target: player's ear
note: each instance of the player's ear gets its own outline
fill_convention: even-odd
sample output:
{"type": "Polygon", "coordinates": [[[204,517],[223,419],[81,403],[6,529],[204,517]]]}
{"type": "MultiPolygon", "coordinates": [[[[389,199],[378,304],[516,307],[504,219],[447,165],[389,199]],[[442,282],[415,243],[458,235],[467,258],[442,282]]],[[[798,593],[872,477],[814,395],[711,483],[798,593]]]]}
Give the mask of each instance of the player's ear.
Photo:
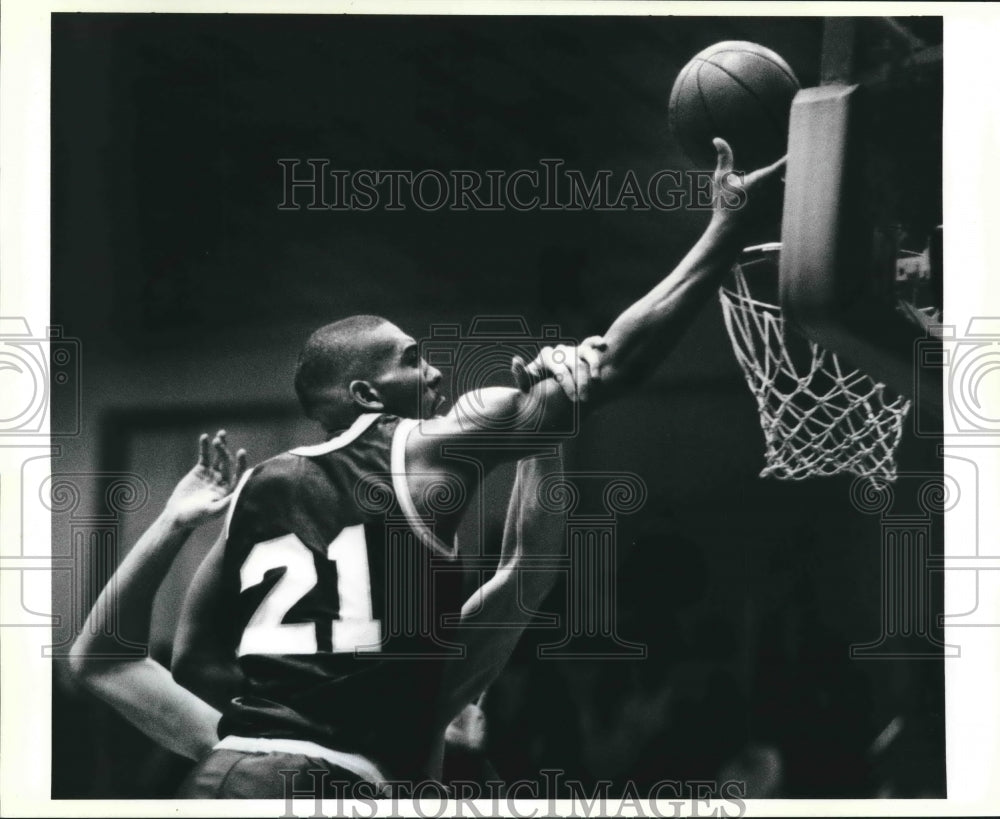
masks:
{"type": "Polygon", "coordinates": [[[368,381],[360,380],[353,380],[349,385],[348,389],[350,397],[353,403],[368,412],[384,410],[384,403],[377,388],[368,381]]]}

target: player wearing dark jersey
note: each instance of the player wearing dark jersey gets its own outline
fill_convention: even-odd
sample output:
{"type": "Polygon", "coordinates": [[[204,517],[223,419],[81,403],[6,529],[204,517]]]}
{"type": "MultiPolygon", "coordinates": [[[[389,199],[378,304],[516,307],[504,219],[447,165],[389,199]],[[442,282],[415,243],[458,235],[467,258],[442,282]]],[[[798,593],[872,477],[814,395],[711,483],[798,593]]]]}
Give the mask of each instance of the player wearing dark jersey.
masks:
{"type": "MultiPolygon", "coordinates": [[[[458,497],[469,499],[487,470],[516,453],[509,446],[481,449],[477,459],[452,457],[455,447],[505,429],[506,443],[532,444],[539,431],[555,431],[571,407],[557,382],[577,379],[581,397],[590,398],[590,406],[649,375],[730,266],[742,247],[746,222],[720,201],[705,234],[672,274],[617,319],[604,338],[536,360],[531,369],[543,378],[528,389],[488,388],[460,397],[451,411],[441,417],[440,373],[420,357],[416,341],[389,322],[375,317],[355,317],[321,328],[307,341],[296,372],[296,389],[305,411],[335,437],[355,435],[370,413],[378,413],[376,430],[393,428],[386,496],[390,515],[407,521],[405,539],[410,575],[399,582],[380,568],[399,558],[382,535],[370,535],[367,573],[358,572],[356,589],[369,589],[372,578],[387,590],[379,605],[426,612],[426,633],[412,643],[417,658],[401,660],[378,657],[377,645],[391,651],[392,636],[370,623],[355,626],[368,642],[347,640],[342,647],[322,634],[355,633],[333,618],[336,597],[337,569],[324,554],[349,519],[361,526],[357,497],[372,478],[386,471],[385,456],[353,459],[352,466],[322,473],[321,458],[299,456],[282,467],[288,474],[274,485],[280,511],[267,499],[269,513],[251,514],[242,498],[236,500],[228,539],[214,596],[222,600],[239,572],[241,593],[230,623],[247,624],[242,633],[227,635],[246,677],[242,689],[222,720],[223,750],[274,754],[274,766],[292,764],[286,755],[307,750],[297,742],[314,742],[313,752],[334,751],[324,757],[369,779],[420,777],[435,770],[426,753],[459,708],[454,702],[443,716],[434,693],[440,657],[446,656],[448,638],[439,630],[440,616],[457,602],[429,566],[446,555],[465,504],[457,501],[444,514],[427,501],[431,488],[443,482],[455,486],[458,497]],[[309,579],[286,602],[323,586],[308,615],[269,606],[261,591],[264,575],[248,568],[260,543],[288,543],[290,528],[308,528],[311,541],[288,552],[310,569],[309,579]],[[277,638],[254,644],[247,632],[265,620],[286,629],[297,650],[277,638]],[[325,513],[301,484],[323,486],[316,497],[327,497],[332,509],[325,513]],[[305,502],[315,504],[300,520],[289,520],[305,502]],[[333,513],[344,517],[325,527],[320,521],[333,513]],[[591,376],[602,387],[588,397],[591,376]]],[[[219,774],[198,778],[214,767],[211,757],[195,775],[186,795],[240,795],[218,786],[219,774]]],[[[777,189],[777,165],[748,176],[746,193],[777,189]]],[[[719,200],[733,158],[722,142],[716,188],[719,200]]],[[[365,523],[364,532],[393,526],[388,517],[365,523]]],[[[295,572],[276,562],[272,568],[285,579],[295,572]]],[[[364,432],[352,440],[367,442],[364,432]]]]}
{"type": "MultiPolygon", "coordinates": [[[[529,419],[544,426],[570,405],[565,385],[582,383],[570,348],[544,351],[538,366],[563,376],[562,385],[548,378],[528,389],[502,388],[487,390],[460,399],[451,414],[423,420],[441,407],[440,374],[417,356],[415,341],[389,322],[375,317],[356,317],[322,328],[309,339],[297,370],[296,386],[305,409],[333,435],[327,442],[282,454],[251,470],[235,496],[226,529],[214,552],[220,553],[214,598],[223,648],[238,664],[239,694],[224,710],[219,750],[194,771],[184,795],[281,796],[285,781],[276,771],[295,768],[289,757],[317,757],[371,782],[426,780],[449,720],[441,717],[441,679],[447,660],[460,658],[465,647],[450,638],[442,623],[443,615],[462,613],[463,576],[453,542],[457,521],[483,470],[524,450],[485,451],[478,470],[466,461],[440,458],[441,444],[494,433],[494,419],[522,416],[525,402],[534,401],[529,419]],[[274,776],[256,776],[253,789],[237,789],[226,771],[243,761],[233,753],[268,754],[274,759],[274,776]],[[458,498],[444,514],[435,514],[434,498],[443,490],[458,498]]],[[[535,442],[535,428],[510,438],[524,445],[535,442]]]]}
{"type": "MultiPolygon", "coordinates": [[[[160,515],[131,548],[93,608],[71,654],[70,671],[81,687],[100,697],[145,734],[177,754],[198,760],[219,743],[219,711],[170,679],[170,672],[151,657],[124,659],[116,656],[121,648],[108,614],[117,614],[128,626],[128,637],[139,645],[148,642],[152,602],[167,570],[193,530],[222,513],[246,469],[246,453],[240,449],[234,458],[227,447],[225,431],[220,430],[210,444],[208,435],[200,436],[198,464],[176,485],[160,515]]],[[[478,766],[486,765],[479,749],[483,738],[471,727],[458,720],[447,731],[451,762],[462,766],[464,779],[478,766]]],[[[254,784],[257,778],[251,765],[243,765],[239,774],[254,784]]],[[[359,781],[363,778],[339,767],[339,776],[359,781]]],[[[340,442],[331,442],[323,448],[328,452],[340,442]]],[[[468,706],[467,712],[479,712],[476,706],[468,706]]],[[[462,713],[467,723],[470,713],[462,713]]]]}
{"type": "MultiPolygon", "coordinates": [[[[189,662],[214,656],[222,665],[238,656],[248,676],[222,724],[229,735],[196,769],[185,796],[283,796],[289,770],[307,774],[317,766],[376,782],[399,771],[434,771],[434,760],[419,760],[422,751],[444,727],[510,654],[518,629],[501,636],[487,671],[470,663],[465,680],[452,675],[434,700],[420,704],[412,692],[430,692],[436,672],[419,664],[434,662],[423,650],[445,648],[448,636],[436,630],[437,615],[451,604],[445,581],[440,598],[426,576],[414,575],[411,583],[392,587],[391,571],[375,579],[401,595],[411,594],[431,615],[432,637],[422,634],[408,645],[419,645],[412,671],[393,677],[389,670],[396,659],[363,657],[388,646],[395,633],[371,624],[377,610],[390,617],[393,603],[369,601],[372,619],[353,606],[362,596],[351,582],[354,625],[338,627],[344,607],[334,541],[352,526],[378,528],[376,519],[331,522],[315,504],[321,494],[344,515],[361,510],[339,498],[336,492],[358,492],[359,483],[346,489],[334,471],[324,473],[324,459],[299,455],[274,470],[268,464],[259,476],[261,493],[249,478],[247,499],[236,502],[228,531],[204,561],[191,591],[176,646],[179,670],[186,664],[207,672],[212,662],[189,662]],[[292,643],[247,634],[260,625],[283,628],[292,643]],[[374,726],[387,703],[397,721],[397,730],[374,726]],[[300,563],[307,579],[290,588],[289,561],[300,563]],[[372,698],[359,682],[372,669],[379,678],[372,698]],[[338,635],[344,635],[348,657],[337,657],[338,635]],[[337,687],[352,694],[332,705],[323,694],[338,699],[337,687]],[[323,573],[323,592],[307,598],[323,573]],[[281,558],[267,568],[269,547],[281,558]],[[413,705],[431,715],[408,713],[413,705]]],[[[603,340],[577,350],[548,351],[523,371],[540,379],[525,389],[490,388],[460,398],[448,415],[435,416],[443,400],[437,389],[441,375],[419,357],[416,342],[388,321],[367,317],[329,325],[311,336],[300,361],[295,384],[304,408],[336,439],[374,413],[378,431],[395,424],[388,444],[392,491],[385,493],[386,515],[380,522],[386,535],[398,522],[421,565],[445,554],[464,506],[459,502],[440,515],[428,500],[442,481],[458,487],[460,497],[468,497],[491,467],[513,454],[509,448],[486,451],[478,463],[450,457],[449,448],[506,426],[509,442],[531,444],[537,431],[554,429],[571,406],[558,382],[579,381],[579,394],[585,397],[592,377],[600,387],[592,398],[607,398],[642,380],[661,361],[736,258],[756,220],[776,211],[780,200],[779,163],[747,176],[737,204],[753,204],[736,211],[722,191],[732,193],[732,154],[720,139],[715,206],[708,229],[675,270],[615,321],[603,340]],[[530,418],[530,429],[509,424],[511,418],[530,418]]],[[[348,446],[342,454],[358,460],[342,474],[365,485],[384,468],[384,454],[367,463],[348,446]]],[[[517,593],[517,578],[497,572],[502,581],[492,586],[501,611],[517,593]]],[[[366,554],[370,588],[374,559],[368,539],[345,569],[360,579],[356,556],[366,554]]],[[[468,657],[489,656],[481,644],[471,635],[464,637],[468,657]]],[[[384,538],[381,559],[389,564],[393,549],[384,538]]]]}
{"type": "Polygon", "coordinates": [[[400,467],[392,463],[403,455],[405,425],[395,416],[371,413],[359,416],[350,428],[323,444],[296,449],[271,459],[251,470],[232,503],[222,576],[240,587],[231,591],[236,602],[233,641],[244,681],[243,692],[226,711],[218,732],[223,736],[299,739],[362,755],[396,778],[417,779],[436,739],[435,710],[426,706],[437,699],[443,659],[457,654],[440,625],[440,613],[459,614],[464,598],[458,555],[435,535],[417,515],[400,467]]]}

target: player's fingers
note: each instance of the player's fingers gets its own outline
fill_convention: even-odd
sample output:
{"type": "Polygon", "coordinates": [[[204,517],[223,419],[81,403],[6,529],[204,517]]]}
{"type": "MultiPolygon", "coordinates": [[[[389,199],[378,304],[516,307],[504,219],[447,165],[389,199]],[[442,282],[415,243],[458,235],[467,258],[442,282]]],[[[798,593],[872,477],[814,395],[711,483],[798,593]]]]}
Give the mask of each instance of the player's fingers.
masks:
{"type": "Polygon", "coordinates": [[[526,365],[526,372],[533,383],[545,378],[548,358],[546,357],[551,353],[552,347],[546,347],[541,350],[538,356],[526,365]]]}
{"type": "Polygon", "coordinates": [[[577,369],[576,367],[578,384],[577,388],[579,401],[584,402],[589,400],[592,376],[589,363],[584,358],[578,358],[577,369]]]}
{"type": "Polygon", "coordinates": [[[545,348],[542,353],[547,363],[548,371],[553,375],[568,398],[575,403],[579,398],[579,386],[577,378],[575,352],[570,348],[564,345],[558,345],[554,348],[545,348]]]}
{"type": "Polygon", "coordinates": [[[224,459],[225,452],[223,443],[217,434],[212,438],[211,447],[211,465],[213,469],[219,469],[220,460],[224,459]]]}
{"type": "Polygon", "coordinates": [[[733,152],[728,142],[724,139],[717,137],[712,140],[717,153],[716,179],[720,179],[724,175],[733,171],[734,163],[733,152]]]}
{"type": "Polygon", "coordinates": [[[528,372],[526,364],[521,356],[517,355],[512,357],[511,371],[518,389],[522,392],[528,392],[531,388],[532,380],[528,372]]]}
{"type": "Polygon", "coordinates": [[[590,349],[582,348],[578,352],[581,362],[581,368],[585,370],[587,374],[587,379],[586,394],[582,396],[582,400],[588,400],[595,383],[600,381],[600,355],[595,351],[590,349]]]}
{"type": "Polygon", "coordinates": [[[545,346],[540,351],[538,355],[529,367],[536,367],[540,378],[553,377],[558,383],[562,383],[565,375],[561,370],[564,354],[557,354],[556,349],[550,346],[545,346]]]}
{"type": "Polygon", "coordinates": [[[560,381],[563,379],[562,364],[565,358],[565,353],[557,353],[556,347],[548,346],[543,346],[536,357],[528,366],[528,373],[534,380],[539,381],[551,376],[560,381]]]}
{"type": "Polygon", "coordinates": [[[787,165],[787,155],[780,158],[770,165],[760,170],[760,174],[765,175],[779,171],[783,172],[787,165]]]}
{"type": "Polygon", "coordinates": [[[209,437],[207,433],[202,433],[199,438],[199,449],[198,466],[206,468],[210,467],[210,456],[209,437]]]}
{"type": "Polygon", "coordinates": [[[732,199],[734,189],[742,188],[744,184],[744,174],[734,172],[734,160],[732,150],[728,142],[721,138],[715,138],[713,142],[717,152],[717,164],[714,176],[714,187],[713,198],[715,207],[726,206],[734,203],[732,199]]]}
{"type": "Polygon", "coordinates": [[[214,459],[213,467],[220,475],[222,479],[226,482],[230,481],[231,473],[232,459],[225,441],[225,431],[220,430],[217,434],[213,441],[214,459]]]}
{"type": "Polygon", "coordinates": [[[607,349],[607,345],[600,336],[594,336],[587,339],[579,346],[577,351],[579,356],[585,361],[589,369],[589,374],[591,381],[600,380],[601,374],[602,353],[607,349]]]}
{"type": "Polygon", "coordinates": [[[783,182],[787,163],[787,156],[783,156],[775,162],[765,167],[756,170],[746,178],[747,183],[752,184],[759,181],[768,180],[768,184],[773,180],[783,182]]]}
{"type": "Polygon", "coordinates": [[[590,391],[590,385],[592,378],[592,371],[589,362],[580,347],[572,348],[572,372],[575,374],[577,398],[579,401],[584,402],[588,400],[590,391]]]}

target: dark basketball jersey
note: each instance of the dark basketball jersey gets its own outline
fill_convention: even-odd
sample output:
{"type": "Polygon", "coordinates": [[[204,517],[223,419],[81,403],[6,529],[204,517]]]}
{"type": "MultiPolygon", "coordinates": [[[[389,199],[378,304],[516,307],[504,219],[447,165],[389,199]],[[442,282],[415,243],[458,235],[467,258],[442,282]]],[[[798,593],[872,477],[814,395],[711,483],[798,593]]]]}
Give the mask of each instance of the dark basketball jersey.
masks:
{"type": "Polygon", "coordinates": [[[324,444],[292,450],[255,467],[236,492],[227,527],[223,574],[238,600],[234,641],[244,678],[243,690],[223,715],[219,735],[304,739],[333,749],[364,754],[394,777],[417,776],[433,741],[433,720],[443,660],[458,653],[441,624],[442,615],[461,611],[462,576],[454,550],[445,546],[416,512],[404,476],[404,438],[414,422],[371,413],[360,417],[350,429],[324,444]]]}

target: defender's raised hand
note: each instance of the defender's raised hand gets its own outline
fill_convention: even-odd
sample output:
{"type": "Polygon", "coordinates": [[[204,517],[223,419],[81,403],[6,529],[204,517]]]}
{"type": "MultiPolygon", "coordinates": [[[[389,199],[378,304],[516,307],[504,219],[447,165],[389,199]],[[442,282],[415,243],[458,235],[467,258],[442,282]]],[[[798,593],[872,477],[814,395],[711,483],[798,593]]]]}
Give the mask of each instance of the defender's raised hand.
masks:
{"type": "Polygon", "coordinates": [[[230,497],[246,468],[248,458],[244,449],[238,450],[234,458],[228,447],[225,430],[219,430],[210,443],[208,434],[200,435],[198,461],[195,467],[182,478],[173,491],[166,505],[165,514],[171,517],[176,525],[194,528],[222,512],[228,504],[230,497]]]}
{"type": "Polygon", "coordinates": [[[219,711],[174,681],[169,670],[152,657],[123,654],[118,628],[120,624],[128,624],[130,640],[140,645],[148,644],[154,595],[193,529],[224,510],[246,466],[246,451],[239,450],[234,459],[227,446],[224,431],[220,430],[211,441],[205,433],[200,437],[198,463],[177,483],[164,509],[126,555],[94,605],[70,652],[70,673],[79,684],[119,712],[138,729],[173,752],[197,760],[209,752],[218,741],[219,711]]]}

